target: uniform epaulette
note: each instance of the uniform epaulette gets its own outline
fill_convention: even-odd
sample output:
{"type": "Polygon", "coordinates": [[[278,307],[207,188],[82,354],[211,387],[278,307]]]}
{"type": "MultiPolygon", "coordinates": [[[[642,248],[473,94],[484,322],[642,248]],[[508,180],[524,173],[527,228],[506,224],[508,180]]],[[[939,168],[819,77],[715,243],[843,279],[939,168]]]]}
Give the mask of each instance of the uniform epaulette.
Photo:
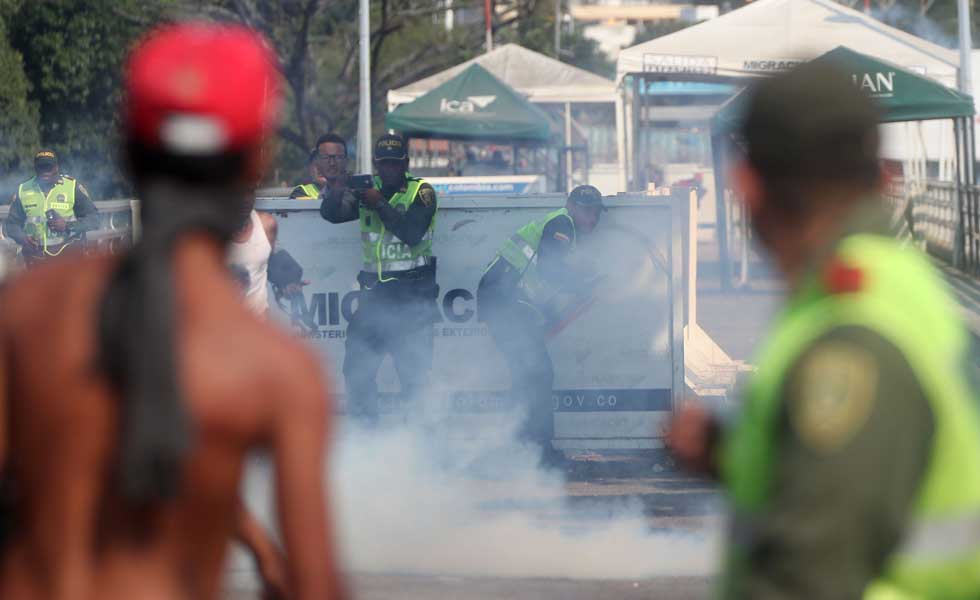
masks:
{"type": "Polygon", "coordinates": [[[826,266],[823,273],[823,282],[825,287],[829,293],[835,295],[840,294],[855,293],[861,291],[864,285],[864,273],[862,269],[846,262],[838,257],[834,257],[826,266]]]}
{"type": "Polygon", "coordinates": [[[70,180],[74,180],[76,179],[72,176],[65,174],[60,174],[60,178],[61,177],[64,179],[70,180]]]}

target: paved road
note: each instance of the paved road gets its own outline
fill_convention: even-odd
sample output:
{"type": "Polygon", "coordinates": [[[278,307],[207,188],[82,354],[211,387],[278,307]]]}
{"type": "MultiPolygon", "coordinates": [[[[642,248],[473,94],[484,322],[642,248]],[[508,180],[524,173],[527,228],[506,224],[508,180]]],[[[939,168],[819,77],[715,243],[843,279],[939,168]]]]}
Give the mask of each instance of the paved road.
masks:
{"type": "MultiPolygon", "coordinates": [[[[511,600],[700,600],[709,597],[711,582],[708,578],[686,577],[667,577],[649,581],[609,581],[554,579],[528,579],[399,575],[378,575],[356,574],[349,581],[356,600],[511,600]]],[[[226,600],[258,600],[259,596],[252,591],[230,592],[226,600]]]]}

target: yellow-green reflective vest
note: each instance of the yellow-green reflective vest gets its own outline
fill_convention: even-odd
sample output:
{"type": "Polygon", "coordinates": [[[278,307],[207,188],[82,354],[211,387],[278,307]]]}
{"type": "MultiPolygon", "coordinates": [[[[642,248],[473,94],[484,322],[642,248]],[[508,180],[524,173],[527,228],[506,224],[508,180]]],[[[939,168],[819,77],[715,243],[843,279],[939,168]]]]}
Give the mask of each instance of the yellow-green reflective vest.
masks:
{"type": "MultiPolygon", "coordinates": [[[[377,212],[366,207],[362,203],[359,212],[363,266],[365,272],[377,273],[378,280],[383,282],[397,278],[397,273],[433,264],[432,255],[432,240],[436,220],[434,215],[422,240],[414,246],[407,245],[385,228],[377,212]]],[[[407,183],[405,191],[394,194],[389,200],[389,204],[403,215],[415,201],[419,190],[426,181],[406,174],[407,183]]],[[[381,190],[381,181],[375,177],[375,188],[381,190]]]]}
{"type": "Polygon", "coordinates": [[[723,442],[719,456],[723,477],[731,495],[735,511],[726,582],[736,581],[744,564],[744,547],[739,546],[739,532],[752,532],[753,523],[766,519],[780,410],[779,394],[788,370],[812,342],[835,327],[860,326],[872,330],[897,347],[908,361],[930,402],[935,424],[931,455],[901,544],[888,560],[880,577],[866,589],[865,598],[874,600],[924,598],[962,599],[980,597],[980,416],[977,409],[977,397],[968,377],[969,335],[957,318],[957,306],[926,257],[914,249],[901,247],[893,238],[861,233],[842,239],[836,250],[836,259],[863,271],[860,291],[831,295],[815,279],[790,301],[758,357],[758,371],[750,386],[738,422],[723,442]]]}
{"type": "Polygon", "coordinates": [[[46,212],[53,209],[68,222],[76,220],[74,209],[75,201],[76,180],[72,177],[61,175],[56,183],[45,196],[35,176],[19,185],[18,196],[26,214],[25,233],[40,241],[45,251],[50,247],[59,246],[66,241],[65,235],[48,230],[46,212]]]}
{"type": "Polygon", "coordinates": [[[557,218],[567,218],[572,225],[573,237],[571,241],[574,246],[576,239],[574,221],[569,214],[566,207],[549,213],[542,222],[533,221],[523,226],[505,242],[497,253],[497,257],[489,264],[487,271],[500,258],[504,259],[514,267],[521,275],[520,285],[524,290],[530,300],[536,302],[543,301],[546,291],[537,271],[537,253],[544,230],[548,223],[557,218]]]}
{"type": "Polygon", "coordinates": [[[309,199],[316,199],[319,197],[320,191],[319,187],[315,183],[299,184],[293,190],[299,189],[302,191],[302,195],[298,195],[293,199],[300,199],[304,200],[309,199]]]}

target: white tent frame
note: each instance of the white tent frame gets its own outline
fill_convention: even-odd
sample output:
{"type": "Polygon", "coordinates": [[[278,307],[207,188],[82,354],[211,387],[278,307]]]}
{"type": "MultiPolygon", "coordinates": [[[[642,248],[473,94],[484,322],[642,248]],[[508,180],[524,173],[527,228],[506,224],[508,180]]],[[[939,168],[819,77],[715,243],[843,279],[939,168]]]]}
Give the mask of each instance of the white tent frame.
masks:
{"type": "MultiPolygon", "coordinates": [[[[617,142],[622,125],[620,121],[622,99],[613,81],[515,44],[505,44],[470,60],[408,85],[389,91],[387,96],[389,113],[399,105],[412,101],[459,74],[473,63],[479,64],[534,104],[558,104],[564,107],[564,142],[567,148],[572,146],[572,124],[571,113],[573,104],[606,104],[615,106],[617,142]]],[[[573,159],[571,153],[567,153],[565,172],[570,184],[573,159]]],[[[617,164],[621,165],[624,159],[619,143],[617,146],[617,164]]]]}
{"type": "Polygon", "coordinates": [[[628,125],[634,121],[627,96],[636,92],[626,82],[626,77],[668,80],[746,82],[819,56],[839,46],[843,46],[924,74],[950,87],[956,86],[959,60],[956,52],[889,26],[865,14],[829,0],[759,0],[717,18],[623,50],[617,60],[617,82],[620,99],[617,103],[617,139],[620,149],[620,186],[627,190],[630,173],[636,170],[632,162],[634,133],[628,125]]]}

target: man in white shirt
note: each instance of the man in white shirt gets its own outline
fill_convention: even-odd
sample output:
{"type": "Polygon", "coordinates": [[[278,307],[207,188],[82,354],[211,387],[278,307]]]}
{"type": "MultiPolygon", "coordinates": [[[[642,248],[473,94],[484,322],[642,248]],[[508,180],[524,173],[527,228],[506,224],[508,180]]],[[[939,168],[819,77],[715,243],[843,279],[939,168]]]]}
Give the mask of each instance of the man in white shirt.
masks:
{"type": "Polygon", "coordinates": [[[250,194],[243,202],[242,226],[232,239],[228,252],[228,263],[235,277],[242,286],[247,306],[257,314],[266,315],[269,309],[268,283],[272,283],[277,297],[294,297],[310,282],[302,280],[302,269],[286,250],[275,250],[278,232],[278,222],[272,214],[256,211],[254,194],[250,194]]]}

